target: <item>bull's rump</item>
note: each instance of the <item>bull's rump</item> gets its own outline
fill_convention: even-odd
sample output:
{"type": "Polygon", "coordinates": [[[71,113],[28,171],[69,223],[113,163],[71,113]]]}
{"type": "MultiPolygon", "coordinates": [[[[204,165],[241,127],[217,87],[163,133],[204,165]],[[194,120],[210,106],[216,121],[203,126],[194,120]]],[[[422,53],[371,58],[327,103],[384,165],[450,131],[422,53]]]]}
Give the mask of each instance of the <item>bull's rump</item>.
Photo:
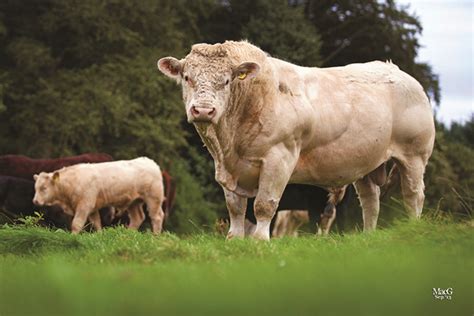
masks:
{"type": "Polygon", "coordinates": [[[378,62],[323,69],[306,69],[304,75],[305,97],[313,111],[312,120],[312,132],[302,147],[298,163],[290,182],[317,184],[325,186],[335,186],[352,182],[367,174],[392,156],[400,156],[409,152],[431,153],[434,128],[432,113],[428,99],[421,86],[416,80],[393,65],[378,62]]]}

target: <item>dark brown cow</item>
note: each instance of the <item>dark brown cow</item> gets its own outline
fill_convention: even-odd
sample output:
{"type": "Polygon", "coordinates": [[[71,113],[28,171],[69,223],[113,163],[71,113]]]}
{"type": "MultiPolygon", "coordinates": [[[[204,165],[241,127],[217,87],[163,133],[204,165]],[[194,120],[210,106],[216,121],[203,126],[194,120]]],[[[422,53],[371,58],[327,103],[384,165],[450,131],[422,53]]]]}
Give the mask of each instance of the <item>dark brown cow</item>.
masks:
{"type": "Polygon", "coordinates": [[[8,155],[0,156],[0,175],[17,177],[29,180],[33,180],[33,175],[43,172],[51,172],[59,169],[63,167],[74,165],[80,163],[91,163],[112,161],[114,159],[110,155],[103,153],[87,153],[76,156],[64,157],[53,159],[35,159],[21,155],[8,155]]]}
{"type": "Polygon", "coordinates": [[[43,214],[43,219],[42,224],[62,228],[69,228],[72,217],[66,214],[58,206],[44,206],[40,207],[33,205],[32,201],[35,193],[33,181],[7,176],[0,176],[0,212],[3,212],[8,218],[13,219],[24,216],[33,216],[36,211],[43,214]]]}
{"type": "Polygon", "coordinates": [[[163,170],[162,174],[165,190],[165,200],[162,207],[166,218],[168,217],[171,211],[173,206],[176,193],[176,184],[174,180],[171,176],[167,171],[163,170]]]}
{"type": "MultiPolygon", "coordinates": [[[[113,157],[104,153],[87,153],[82,155],[49,159],[36,159],[21,155],[6,155],[0,156],[0,176],[7,176],[1,182],[2,189],[7,189],[15,198],[15,205],[19,205],[20,198],[25,201],[27,208],[21,209],[25,206],[19,207],[15,207],[12,213],[12,205],[3,207],[12,215],[16,216],[20,215],[19,211],[21,210],[22,215],[32,215],[33,210],[37,210],[39,208],[32,205],[32,200],[34,193],[34,186],[33,175],[43,172],[51,172],[59,169],[63,167],[81,163],[87,163],[113,161],[113,157]],[[25,188],[28,187],[27,192],[17,189],[20,184],[25,188]],[[24,179],[29,180],[30,183],[18,181],[24,179]],[[7,180],[6,182],[7,177],[14,177],[7,180]]],[[[48,225],[69,229],[72,217],[66,214],[58,207],[41,207],[44,215],[45,221],[48,225]]],[[[105,218],[110,212],[107,208],[100,212],[105,218]]],[[[13,198],[10,195],[9,199],[13,198]]]]}

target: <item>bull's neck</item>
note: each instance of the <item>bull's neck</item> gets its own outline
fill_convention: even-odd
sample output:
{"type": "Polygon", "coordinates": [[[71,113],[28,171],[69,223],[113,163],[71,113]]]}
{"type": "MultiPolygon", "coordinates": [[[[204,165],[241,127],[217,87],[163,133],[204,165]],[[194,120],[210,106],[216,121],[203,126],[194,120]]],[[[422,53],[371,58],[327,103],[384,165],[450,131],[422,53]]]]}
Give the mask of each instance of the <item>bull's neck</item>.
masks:
{"type": "Polygon", "coordinates": [[[225,112],[222,116],[217,124],[194,124],[201,138],[207,147],[214,160],[216,171],[216,179],[228,189],[233,190],[237,184],[233,172],[236,167],[239,160],[245,156],[246,149],[251,145],[262,129],[262,124],[259,118],[265,108],[272,106],[266,98],[264,103],[263,95],[268,97],[266,90],[273,88],[270,86],[265,86],[261,81],[255,80],[255,82],[247,83],[241,86],[237,86],[232,89],[231,96],[225,112]]]}
{"type": "Polygon", "coordinates": [[[235,149],[235,134],[233,130],[229,129],[226,121],[222,120],[217,124],[194,124],[201,138],[207,147],[216,164],[229,164],[229,162],[236,162],[238,159],[235,149]]]}

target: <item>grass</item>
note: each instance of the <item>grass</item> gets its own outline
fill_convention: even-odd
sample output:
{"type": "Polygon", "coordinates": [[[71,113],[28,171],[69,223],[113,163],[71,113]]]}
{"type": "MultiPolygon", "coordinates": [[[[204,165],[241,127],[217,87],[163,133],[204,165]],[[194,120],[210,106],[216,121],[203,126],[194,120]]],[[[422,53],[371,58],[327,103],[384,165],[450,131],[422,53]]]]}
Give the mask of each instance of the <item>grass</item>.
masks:
{"type": "Polygon", "coordinates": [[[76,237],[62,231],[53,231],[36,227],[16,227],[6,226],[0,230],[0,315],[278,315],[472,315],[474,311],[473,238],[471,224],[448,221],[423,220],[415,222],[399,222],[395,226],[369,234],[358,233],[317,238],[310,236],[261,242],[248,239],[227,241],[221,236],[207,234],[179,237],[172,234],[164,234],[158,237],[121,228],[107,229],[99,233],[84,233],[76,237]],[[453,288],[452,300],[435,300],[432,294],[432,288],[453,288]]]}

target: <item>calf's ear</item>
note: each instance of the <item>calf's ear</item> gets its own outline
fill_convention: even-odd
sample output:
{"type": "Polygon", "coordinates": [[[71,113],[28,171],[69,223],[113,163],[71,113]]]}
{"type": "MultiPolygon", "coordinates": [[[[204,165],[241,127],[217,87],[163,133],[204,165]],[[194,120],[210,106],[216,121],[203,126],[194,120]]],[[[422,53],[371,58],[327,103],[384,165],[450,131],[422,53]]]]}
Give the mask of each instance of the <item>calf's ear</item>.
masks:
{"type": "Polygon", "coordinates": [[[244,62],[237,67],[233,70],[232,79],[236,79],[242,80],[254,78],[258,73],[260,69],[260,65],[254,62],[244,62]]]}
{"type": "Polygon", "coordinates": [[[38,175],[36,174],[34,174],[33,177],[35,181],[38,179],[38,175]]]}
{"type": "Polygon", "coordinates": [[[59,172],[54,172],[52,178],[53,182],[57,182],[59,180],[60,176],[59,172]]]}
{"type": "Polygon", "coordinates": [[[169,77],[174,79],[178,79],[182,70],[182,62],[177,59],[173,57],[166,57],[159,59],[157,63],[158,69],[164,74],[169,77]]]}

